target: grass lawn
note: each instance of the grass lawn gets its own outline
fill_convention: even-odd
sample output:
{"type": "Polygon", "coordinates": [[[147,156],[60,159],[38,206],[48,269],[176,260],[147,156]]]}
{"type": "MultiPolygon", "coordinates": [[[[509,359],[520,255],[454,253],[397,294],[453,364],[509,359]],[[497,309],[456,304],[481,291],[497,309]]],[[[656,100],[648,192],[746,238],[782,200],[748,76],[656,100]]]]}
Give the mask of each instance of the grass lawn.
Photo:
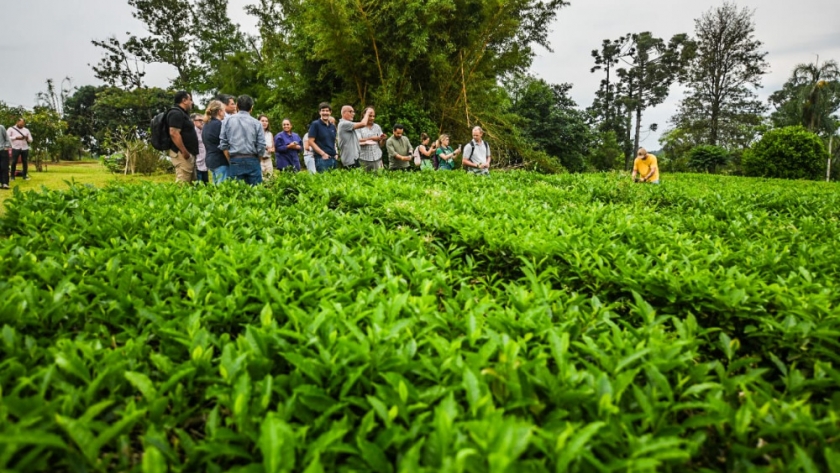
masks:
{"type": "MultiPolygon", "coordinates": [[[[18,178],[10,182],[11,189],[0,191],[0,205],[12,197],[15,188],[24,191],[39,190],[42,186],[52,189],[66,188],[72,183],[90,184],[101,187],[113,182],[139,182],[143,181],[164,182],[174,182],[174,175],[164,174],[150,176],[113,174],[97,161],[85,161],[83,162],[72,162],[57,164],[49,164],[47,172],[40,172],[34,171],[34,166],[30,165],[30,180],[28,181],[18,178]]],[[[0,214],[5,213],[5,204],[0,206],[0,214]]]]}

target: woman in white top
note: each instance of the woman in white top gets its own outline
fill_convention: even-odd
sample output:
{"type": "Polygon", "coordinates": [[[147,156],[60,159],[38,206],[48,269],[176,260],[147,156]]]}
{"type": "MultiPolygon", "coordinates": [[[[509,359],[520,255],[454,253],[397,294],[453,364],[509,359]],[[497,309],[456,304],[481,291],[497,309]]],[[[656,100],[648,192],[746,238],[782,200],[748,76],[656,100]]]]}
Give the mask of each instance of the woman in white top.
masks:
{"type": "Polygon", "coordinates": [[[382,168],[382,152],[381,148],[384,144],[387,138],[379,125],[374,122],[375,118],[375,110],[371,107],[366,107],[363,113],[363,116],[368,114],[368,110],[372,111],[368,117],[368,122],[367,126],[359,128],[356,131],[360,146],[360,154],[359,159],[363,162],[366,170],[377,170],[382,168]]]}
{"type": "Polygon", "coordinates": [[[317,173],[313,151],[309,143],[309,135],[307,132],[302,139],[304,147],[304,163],[306,168],[312,175],[317,173]]]}
{"type": "Polygon", "coordinates": [[[260,115],[259,120],[262,125],[266,143],[266,149],[260,161],[262,171],[263,175],[271,175],[274,169],[273,164],[274,152],[275,152],[273,135],[270,130],[269,125],[269,118],[265,115],[260,115]]]}

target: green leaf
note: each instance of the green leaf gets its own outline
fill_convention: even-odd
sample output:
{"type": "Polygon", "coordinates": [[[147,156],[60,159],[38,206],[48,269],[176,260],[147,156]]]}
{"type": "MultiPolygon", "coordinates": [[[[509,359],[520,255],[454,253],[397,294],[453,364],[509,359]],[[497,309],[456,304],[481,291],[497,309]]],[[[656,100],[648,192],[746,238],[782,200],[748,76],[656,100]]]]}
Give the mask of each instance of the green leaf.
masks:
{"type": "Polygon", "coordinates": [[[137,389],[143,394],[147,401],[151,401],[155,399],[157,395],[157,393],[152,382],[149,377],[145,374],[137,372],[127,371],[124,375],[127,380],[137,389]]]}
{"type": "Polygon", "coordinates": [[[584,455],[583,449],[598,432],[602,428],[606,425],[604,422],[595,422],[587,425],[582,429],[573,434],[567,444],[561,447],[555,468],[558,473],[567,471],[570,464],[575,460],[584,455]]]}
{"type": "Polygon", "coordinates": [[[295,445],[296,443],[294,433],[291,427],[274,413],[269,413],[263,421],[260,427],[260,435],[258,445],[263,457],[263,463],[266,473],[272,473],[291,471],[295,468],[295,445]]]}

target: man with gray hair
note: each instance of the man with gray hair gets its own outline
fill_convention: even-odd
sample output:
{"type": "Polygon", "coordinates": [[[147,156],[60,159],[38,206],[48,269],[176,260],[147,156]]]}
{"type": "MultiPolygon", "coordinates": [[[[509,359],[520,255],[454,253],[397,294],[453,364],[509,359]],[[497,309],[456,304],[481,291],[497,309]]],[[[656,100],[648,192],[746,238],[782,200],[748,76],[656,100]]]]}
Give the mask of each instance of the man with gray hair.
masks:
{"type": "Polygon", "coordinates": [[[359,140],[355,130],[367,126],[372,109],[367,109],[361,122],[353,122],[355,112],[352,105],[344,105],[341,110],[341,118],[337,126],[337,137],[340,150],[340,155],[342,163],[345,168],[353,168],[358,167],[358,160],[361,153],[359,140]]]}
{"type": "Polygon", "coordinates": [[[479,125],[472,129],[473,140],[464,147],[463,151],[462,166],[469,172],[481,175],[489,175],[489,170],[491,159],[491,154],[489,146],[483,139],[484,131],[479,125]]]}
{"type": "Polygon", "coordinates": [[[228,174],[231,179],[243,180],[252,186],[263,182],[260,158],[266,148],[265,134],[261,123],[250,114],[255,101],[249,95],[240,95],[237,100],[238,112],[223,121],[221,130],[219,147],[228,159],[230,163],[228,174]]]}

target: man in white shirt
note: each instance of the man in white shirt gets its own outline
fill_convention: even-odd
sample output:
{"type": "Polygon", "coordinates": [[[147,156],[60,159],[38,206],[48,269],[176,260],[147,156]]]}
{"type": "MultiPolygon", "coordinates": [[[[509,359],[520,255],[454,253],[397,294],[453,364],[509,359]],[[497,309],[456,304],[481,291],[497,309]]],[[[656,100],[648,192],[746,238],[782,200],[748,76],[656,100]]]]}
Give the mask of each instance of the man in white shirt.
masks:
{"type": "Polygon", "coordinates": [[[30,132],[25,126],[25,121],[21,116],[14,127],[10,127],[7,132],[8,137],[11,142],[12,151],[11,174],[11,180],[15,179],[17,161],[20,158],[22,162],[22,176],[24,180],[29,180],[28,171],[29,145],[32,141],[32,136],[30,132]]]}
{"type": "Polygon", "coordinates": [[[482,175],[489,175],[489,170],[491,158],[491,154],[489,146],[483,139],[483,129],[477,125],[472,131],[473,140],[463,148],[463,155],[462,164],[467,171],[482,175]]]}

